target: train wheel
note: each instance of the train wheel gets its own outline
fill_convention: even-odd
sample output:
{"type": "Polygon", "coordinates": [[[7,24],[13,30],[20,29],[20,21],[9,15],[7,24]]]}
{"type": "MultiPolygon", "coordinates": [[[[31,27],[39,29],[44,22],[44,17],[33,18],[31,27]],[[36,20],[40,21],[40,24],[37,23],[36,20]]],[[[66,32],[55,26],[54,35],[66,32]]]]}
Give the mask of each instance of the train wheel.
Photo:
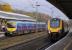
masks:
{"type": "Polygon", "coordinates": [[[6,36],[13,36],[13,33],[6,32],[5,35],[6,36]]]}
{"type": "Polygon", "coordinates": [[[55,34],[51,33],[50,36],[50,38],[51,42],[55,42],[59,40],[59,34],[55,34]]]}
{"type": "Polygon", "coordinates": [[[28,34],[30,32],[28,31],[24,31],[24,34],[28,34]]]}
{"type": "Polygon", "coordinates": [[[6,32],[5,35],[6,36],[10,36],[10,33],[6,32]]]}

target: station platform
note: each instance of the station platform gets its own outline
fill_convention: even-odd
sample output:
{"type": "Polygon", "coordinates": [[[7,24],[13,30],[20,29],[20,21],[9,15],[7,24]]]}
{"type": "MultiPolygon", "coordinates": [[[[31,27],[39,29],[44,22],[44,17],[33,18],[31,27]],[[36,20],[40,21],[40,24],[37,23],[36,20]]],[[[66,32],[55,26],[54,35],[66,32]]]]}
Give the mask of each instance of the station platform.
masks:
{"type": "Polygon", "coordinates": [[[0,38],[5,36],[4,33],[6,32],[0,32],[0,38]]]}
{"type": "Polygon", "coordinates": [[[33,33],[19,36],[11,37],[5,38],[7,39],[0,40],[0,50],[24,50],[22,49],[29,50],[35,50],[46,43],[48,43],[46,40],[47,36],[48,38],[48,33],[44,32],[40,32],[38,33],[33,33]]]}
{"type": "Polygon", "coordinates": [[[72,50],[72,32],[70,33],[69,33],[62,39],[55,43],[49,47],[44,50],[72,50]]]}

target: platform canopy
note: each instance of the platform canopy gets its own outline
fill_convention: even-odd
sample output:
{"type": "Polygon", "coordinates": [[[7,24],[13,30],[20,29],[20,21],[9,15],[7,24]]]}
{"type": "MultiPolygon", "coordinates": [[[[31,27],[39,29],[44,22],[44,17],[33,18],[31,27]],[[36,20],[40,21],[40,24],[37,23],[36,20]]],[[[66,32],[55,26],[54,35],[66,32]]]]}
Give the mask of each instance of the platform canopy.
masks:
{"type": "Polygon", "coordinates": [[[9,19],[11,19],[22,20],[35,21],[37,21],[35,19],[29,16],[20,14],[8,12],[0,11],[0,18],[9,19]]]}

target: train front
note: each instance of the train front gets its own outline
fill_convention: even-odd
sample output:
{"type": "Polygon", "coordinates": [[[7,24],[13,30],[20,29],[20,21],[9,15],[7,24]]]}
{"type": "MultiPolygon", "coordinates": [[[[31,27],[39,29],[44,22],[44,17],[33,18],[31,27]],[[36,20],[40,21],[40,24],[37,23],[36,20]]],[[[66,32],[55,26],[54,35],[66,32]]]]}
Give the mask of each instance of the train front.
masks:
{"type": "Polygon", "coordinates": [[[5,34],[7,36],[13,35],[15,33],[16,29],[16,22],[12,21],[8,21],[7,24],[6,30],[7,30],[5,34]]]}
{"type": "Polygon", "coordinates": [[[48,21],[48,32],[51,33],[61,33],[63,28],[63,25],[62,20],[55,18],[54,18],[48,21]]]}

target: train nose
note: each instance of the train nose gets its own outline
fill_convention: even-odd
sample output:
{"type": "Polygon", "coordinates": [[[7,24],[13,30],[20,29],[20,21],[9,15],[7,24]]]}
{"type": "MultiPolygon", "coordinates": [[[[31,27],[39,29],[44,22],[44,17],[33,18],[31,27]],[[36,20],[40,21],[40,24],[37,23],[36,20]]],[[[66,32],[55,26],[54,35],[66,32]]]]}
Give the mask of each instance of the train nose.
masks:
{"type": "Polygon", "coordinates": [[[48,31],[49,35],[51,32],[49,29],[48,31]]]}
{"type": "Polygon", "coordinates": [[[16,31],[16,28],[8,28],[6,29],[10,32],[12,32],[16,31]]]}

